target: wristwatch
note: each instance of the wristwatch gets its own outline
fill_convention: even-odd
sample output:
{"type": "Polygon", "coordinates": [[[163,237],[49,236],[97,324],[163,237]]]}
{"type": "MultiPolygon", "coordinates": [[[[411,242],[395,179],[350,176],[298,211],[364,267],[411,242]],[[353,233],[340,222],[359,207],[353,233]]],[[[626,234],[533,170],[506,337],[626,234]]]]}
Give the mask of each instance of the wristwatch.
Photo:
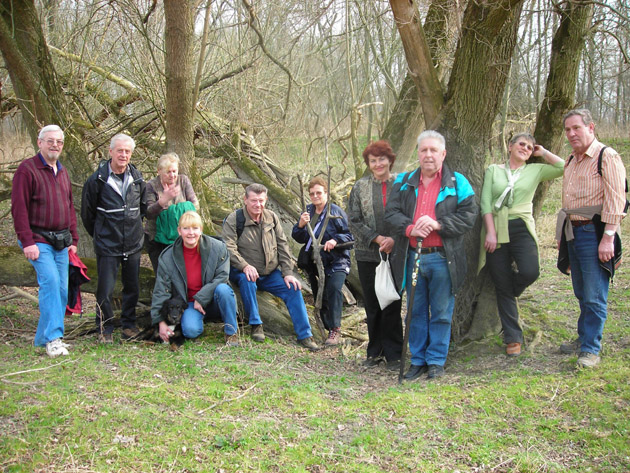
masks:
{"type": "Polygon", "coordinates": [[[604,233],[609,236],[614,236],[616,232],[613,230],[605,230],[604,233]]]}

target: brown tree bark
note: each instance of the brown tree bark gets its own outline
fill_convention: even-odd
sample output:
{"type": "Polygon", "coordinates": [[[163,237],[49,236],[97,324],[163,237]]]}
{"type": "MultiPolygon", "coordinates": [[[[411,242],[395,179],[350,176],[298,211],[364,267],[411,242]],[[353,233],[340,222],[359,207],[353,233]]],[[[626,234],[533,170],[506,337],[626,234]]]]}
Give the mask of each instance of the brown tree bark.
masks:
{"type": "Polygon", "coordinates": [[[431,57],[431,53],[421,24],[418,10],[413,0],[389,0],[405,52],[410,74],[420,94],[425,121],[431,129],[437,121],[439,113],[444,103],[444,98],[438,76],[431,57]]]}
{"type": "Polygon", "coordinates": [[[62,160],[74,182],[81,182],[91,171],[90,163],[86,160],[86,154],[81,145],[81,132],[75,128],[72,113],[73,108],[67,101],[61,82],[58,80],[40,22],[40,18],[33,0],[0,0],[0,50],[9,74],[22,116],[33,145],[37,149],[36,143],[39,129],[46,125],[58,124],[66,133],[64,149],[62,160]]]}
{"type": "MultiPolygon", "coordinates": [[[[574,107],[574,101],[581,58],[589,31],[593,16],[594,4],[589,1],[576,0],[566,3],[558,12],[561,19],[559,27],[553,36],[549,74],[547,80],[544,100],[538,113],[534,135],[537,141],[556,154],[560,153],[564,137],[564,129],[562,119],[563,115],[574,107]]],[[[542,202],[551,182],[544,182],[539,186],[534,199],[534,215],[538,215],[542,206],[542,202]]]]}
{"type": "MultiPolygon", "coordinates": [[[[484,157],[490,137],[493,121],[498,111],[508,75],[515,44],[523,0],[500,0],[484,2],[469,2],[463,17],[461,33],[446,94],[441,102],[442,90],[429,56],[427,61],[428,47],[420,24],[409,10],[411,2],[389,0],[393,10],[407,8],[406,16],[397,15],[397,24],[402,38],[407,58],[416,56],[409,69],[419,76],[414,82],[424,84],[425,89],[419,89],[419,98],[422,104],[426,123],[443,133],[447,144],[447,163],[453,169],[465,175],[478,192],[481,188],[485,166],[484,157]],[[406,19],[405,24],[398,19],[406,19]]],[[[479,326],[485,325],[483,332],[495,331],[498,325],[493,297],[486,297],[482,289],[491,290],[484,278],[475,277],[479,238],[480,221],[476,228],[466,236],[466,248],[469,264],[468,277],[456,300],[453,333],[455,339],[461,339],[468,333],[474,319],[479,321],[479,326]]]]}

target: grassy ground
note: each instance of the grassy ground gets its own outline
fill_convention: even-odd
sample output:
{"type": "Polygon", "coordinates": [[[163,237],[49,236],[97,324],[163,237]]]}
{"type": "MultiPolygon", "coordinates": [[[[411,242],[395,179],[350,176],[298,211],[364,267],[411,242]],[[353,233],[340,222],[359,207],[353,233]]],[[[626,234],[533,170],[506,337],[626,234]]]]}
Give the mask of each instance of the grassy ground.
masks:
{"type": "Polygon", "coordinates": [[[0,313],[0,470],[11,472],[228,472],[247,471],[280,472],[630,472],[630,279],[628,262],[620,270],[611,291],[601,367],[589,372],[574,369],[576,357],[558,354],[557,343],[575,337],[577,307],[569,279],[555,270],[552,226],[560,190],[554,185],[540,221],[542,276],[519,300],[527,341],[525,353],[517,359],[507,359],[499,335],[479,342],[452,346],[445,377],[435,382],[419,381],[398,386],[395,375],[382,368],[365,369],[360,365],[366,347],[355,344],[311,354],[300,349],[289,339],[276,339],[257,346],[246,340],[241,348],[224,348],[219,326],[209,325],[200,341],[186,344],[180,352],[172,353],[165,346],[133,344],[97,345],[92,335],[74,340],[69,358],[51,359],[31,346],[37,314],[36,304],[3,303],[0,313]]]}

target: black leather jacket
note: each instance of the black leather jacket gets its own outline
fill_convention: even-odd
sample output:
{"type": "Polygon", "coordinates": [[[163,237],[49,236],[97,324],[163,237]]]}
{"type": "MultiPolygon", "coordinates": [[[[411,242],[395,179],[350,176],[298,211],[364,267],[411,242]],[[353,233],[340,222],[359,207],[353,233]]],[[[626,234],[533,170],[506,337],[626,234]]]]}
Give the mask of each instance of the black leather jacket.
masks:
{"type": "Polygon", "coordinates": [[[144,238],[142,219],[146,213],[146,198],[145,183],[140,172],[132,164],[128,164],[128,170],[131,176],[131,180],[124,198],[114,184],[108,183],[109,175],[109,161],[103,161],[99,162],[99,167],[87,180],[83,188],[81,212],[82,221],[87,231],[93,238],[94,248],[97,255],[106,256],[124,256],[136,253],[142,249],[144,238]]]}

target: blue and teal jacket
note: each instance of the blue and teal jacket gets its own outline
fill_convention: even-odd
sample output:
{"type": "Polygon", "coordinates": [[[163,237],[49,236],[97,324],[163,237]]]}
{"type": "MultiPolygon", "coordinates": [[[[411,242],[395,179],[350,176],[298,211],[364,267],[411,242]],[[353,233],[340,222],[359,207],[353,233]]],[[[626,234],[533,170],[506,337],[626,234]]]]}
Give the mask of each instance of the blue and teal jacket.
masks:
{"type": "MultiPolygon", "coordinates": [[[[467,272],[467,261],[463,235],[472,229],[479,213],[479,206],[475,198],[474,191],[468,181],[462,174],[452,171],[443,162],[441,188],[436,201],[436,220],[440,223],[442,228],[438,233],[442,239],[450,274],[453,294],[457,292],[463,283],[467,272]]],[[[395,180],[385,212],[385,221],[390,227],[390,232],[396,241],[390,259],[390,263],[395,283],[399,293],[404,289],[409,238],[405,235],[407,227],[413,223],[417,200],[417,196],[421,170],[418,168],[411,172],[399,174],[395,180]]]]}

